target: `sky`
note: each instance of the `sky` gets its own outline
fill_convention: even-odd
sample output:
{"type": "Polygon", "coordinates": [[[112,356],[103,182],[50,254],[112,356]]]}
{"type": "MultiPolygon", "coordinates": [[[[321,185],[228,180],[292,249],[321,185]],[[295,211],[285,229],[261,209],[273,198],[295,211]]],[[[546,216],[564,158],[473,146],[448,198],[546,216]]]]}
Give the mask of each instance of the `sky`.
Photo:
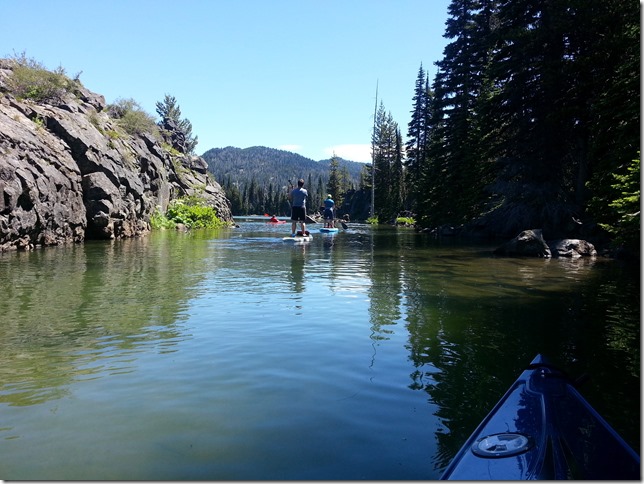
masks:
{"type": "Polygon", "coordinates": [[[195,152],[200,155],[211,148],[263,146],[291,151],[317,161],[336,155],[353,161],[370,162],[370,144],[376,98],[393,117],[406,139],[416,79],[421,63],[432,81],[448,40],[443,37],[450,0],[183,0],[0,0],[3,24],[0,30],[0,57],[13,57],[23,53],[51,70],[62,67],[70,78],[79,74],[83,85],[112,103],[119,99],[132,99],[157,120],[156,105],[167,94],[175,97],[183,118],[190,120],[193,134],[199,138],[195,152]]]}

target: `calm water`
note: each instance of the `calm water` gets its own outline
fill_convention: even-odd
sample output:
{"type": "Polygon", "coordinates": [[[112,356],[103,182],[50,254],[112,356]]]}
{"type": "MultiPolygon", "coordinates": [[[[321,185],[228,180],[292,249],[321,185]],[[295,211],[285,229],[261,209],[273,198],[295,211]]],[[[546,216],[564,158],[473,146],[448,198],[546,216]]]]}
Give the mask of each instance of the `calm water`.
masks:
{"type": "Polygon", "coordinates": [[[142,239],[0,255],[0,478],[13,480],[206,479],[436,479],[467,437],[537,352],[542,352],[574,376],[587,372],[593,376],[581,391],[638,452],[640,444],[640,268],[605,260],[547,260],[492,258],[492,246],[441,244],[411,231],[355,225],[335,235],[315,234],[313,242],[298,246],[281,241],[290,226],[240,220],[240,228],[198,233],[159,232],[142,239]]]}

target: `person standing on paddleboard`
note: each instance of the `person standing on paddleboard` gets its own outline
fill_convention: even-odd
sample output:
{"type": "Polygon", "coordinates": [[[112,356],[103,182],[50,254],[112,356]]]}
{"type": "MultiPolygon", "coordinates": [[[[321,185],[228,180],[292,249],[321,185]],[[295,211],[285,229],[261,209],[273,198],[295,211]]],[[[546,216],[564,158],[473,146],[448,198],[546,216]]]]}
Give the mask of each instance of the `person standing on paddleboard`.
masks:
{"type": "Polygon", "coordinates": [[[335,228],[334,217],[334,206],[335,204],[332,198],[332,195],[329,194],[324,202],[324,217],[325,223],[324,227],[329,228],[335,228]]]}
{"type": "Polygon", "coordinates": [[[297,221],[300,223],[302,235],[308,235],[306,228],[306,200],[308,196],[307,190],[303,188],[304,184],[304,179],[299,179],[297,183],[298,187],[292,190],[290,194],[291,205],[292,234],[293,238],[296,234],[297,221]]]}

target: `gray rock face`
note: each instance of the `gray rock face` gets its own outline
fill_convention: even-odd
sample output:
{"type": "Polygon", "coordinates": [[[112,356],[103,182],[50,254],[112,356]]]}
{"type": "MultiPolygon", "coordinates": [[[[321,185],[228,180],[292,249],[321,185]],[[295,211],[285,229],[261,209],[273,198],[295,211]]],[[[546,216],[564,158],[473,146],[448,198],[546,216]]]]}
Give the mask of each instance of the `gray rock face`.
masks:
{"type": "Polygon", "coordinates": [[[5,81],[11,73],[12,62],[0,60],[0,250],[23,249],[83,241],[87,238],[111,239],[138,236],[148,232],[150,215],[158,208],[165,211],[171,200],[188,195],[198,195],[214,208],[223,221],[233,221],[229,203],[222,189],[208,173],[205,159],[188,155],[170,155],[152,135],[130,136],[120,131],[104,111],[105,101],[102,96],[92,93],[80,85],[75,95],[69,94],[53,104],[42,104],[14,99],[7,91],[5,81]]]}
{"type": "Polygon", "coordinates": [[[48,133],[26,116],[16,103],[3,97],[0,101],[0,249],[13,248],[27,249],[36,245],[53,245],[66,242],[79,242],[84,240],[87,221],[81,184],[81,173],[68,148],[63,142],[48,133]]]}

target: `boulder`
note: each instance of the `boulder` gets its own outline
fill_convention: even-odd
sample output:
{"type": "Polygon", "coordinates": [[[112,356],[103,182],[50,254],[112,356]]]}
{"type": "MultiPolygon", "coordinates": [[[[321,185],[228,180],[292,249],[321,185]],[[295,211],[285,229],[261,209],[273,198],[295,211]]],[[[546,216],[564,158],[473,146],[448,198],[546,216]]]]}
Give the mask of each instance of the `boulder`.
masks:
{"type": "Polygon", "coordinates": [[[515,256],[525,256],[549,258],[552,257],[557,258],[561,257],[576,258],[587,256],[593,257],[598,255],[594,245],[584,240],[576,239],[563,239],[547,242],[544,240],[541,229],[533,229],[521,232],[518,236],[498,248],[494,252],[495,255],[515,256]]]}
{"type": "Polygon", "coordinates": [[[562,257],[577,258],[585,256],[589,256],[593,257],[598,255],[594,245],[584,240],[576,239],[562,239],[548,243],[552,251],[553,257],[562,257]]]}
{"type": "Polygon", "coordinates": [[[513,239],[499,247],[494,252],[495,255],[513,256],[530,256],[535,257],[550,258],[552,254],[550,249],[543,237],[541,229],[531,229],[523,231],[513,239]]]}

